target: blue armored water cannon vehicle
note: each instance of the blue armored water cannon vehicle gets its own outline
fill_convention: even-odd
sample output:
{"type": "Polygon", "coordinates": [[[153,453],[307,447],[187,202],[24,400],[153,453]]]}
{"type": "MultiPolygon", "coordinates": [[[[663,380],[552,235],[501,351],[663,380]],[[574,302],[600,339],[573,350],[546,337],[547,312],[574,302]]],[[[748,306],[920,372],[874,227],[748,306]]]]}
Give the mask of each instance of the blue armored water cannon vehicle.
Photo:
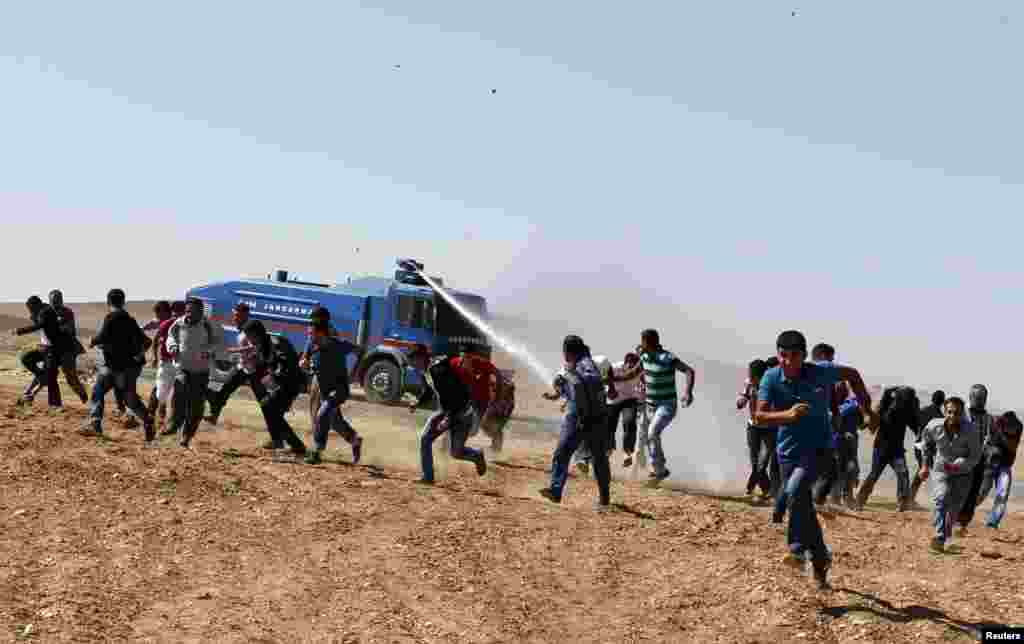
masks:
{"type": "MultiPolygon", "coordinates": [[[[423,344],[434,352],[467,352],[490,356],[492,348],[485,335],[429,285],[422,275],[423,263],[401,258],[392,277],[358,277],[339,284],[328,284],[290,279],[286,271],[279,270],[264,279],[242,278],[195,287],[189,290],[188,296],[202,299],[210,319],[224,325],[226,344],[235,343],[238,330],[232,324],[231,310],[239,302],[248,302],[252,318],[262,321],[271,333],[286,337],[300,352],[305,345],[311,325],[310,314],[318,306],[330,310],[332,322],[339,336],[359,346],[358,354],[349,356],[349,370],[353,384],[362,386],[369,401],[383,403],[397,403],[406,392],[418,394],[423,385],[420,374],[409,366],[406,355],[414,345],[423,344]]],[[[485,299],[479,295],[448,289],[440,278],[431,276],[432,280],[473,314],[485,320],[488,313],[485,299]]]]}

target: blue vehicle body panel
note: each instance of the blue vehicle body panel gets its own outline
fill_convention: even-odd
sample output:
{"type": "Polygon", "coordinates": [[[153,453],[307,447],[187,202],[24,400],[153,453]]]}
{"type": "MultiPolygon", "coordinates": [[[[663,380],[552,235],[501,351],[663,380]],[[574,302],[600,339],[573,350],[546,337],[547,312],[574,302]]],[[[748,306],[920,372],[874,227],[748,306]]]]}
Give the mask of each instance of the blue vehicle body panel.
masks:
{"type": "MultiPolygon", "coordinates": [[[[232,324],[232,309],[239,301],[249,304],[251,318],[262,321],[270,333],[286,337],[301,353],[306,344],[310,327],[310,313],[320,305],[331,312],[331,321],[339,336],[362,346],[361,356],[350,354],[347,365],[355,383],[374,359],[386,358],[398,363],[403,375],[403,390],[418,390],[423,384],[421,374],[407,365],[404,356],[416,343],[435,348],[446,346],[447,336],[434,330],[434,319],[417,324],[402,320],[400,302],[408,306],[410,301],[436,315],[437,301],[442,299],[431,288],[380,277],[364,277],[336,286],[266,279],[240,279],[208,284],[190,289],[187,296],[204,300],[209,318],[224,325],[226,345],[236,343],[238,330],[232,324]]],[[[486,304],[482,297],[450,290],[458,297],[469,298],[480,312],[486,315],[486,304]]],[[[481,335],[476,346],[490,348],[481,335]]],[[[464,326],[454,333],[467,333],[464,326]]]]}

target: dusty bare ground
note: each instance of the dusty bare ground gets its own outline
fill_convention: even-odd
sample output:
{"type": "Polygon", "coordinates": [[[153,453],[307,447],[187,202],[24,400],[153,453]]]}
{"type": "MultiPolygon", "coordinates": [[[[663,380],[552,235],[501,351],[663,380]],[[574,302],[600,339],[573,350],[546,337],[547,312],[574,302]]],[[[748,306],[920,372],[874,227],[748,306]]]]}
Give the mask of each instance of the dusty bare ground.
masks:
{"type": "MultiPolygon", "coordinates": [[[[604,515],[593,512],[594,483],[573,478],[564,507],[548,505],[534,494],[543,484],[550,439],[518,429],[509,454],[480,480],[469,464],[450,463],[434,489],[415,484],[414,433],[423,416],[356,402],[347,407],[352,420],[367,438],[365,466],[352,467],[348,450],[332,436],[330,461],[318,467],[274,461],[257,446],[264,436],[252,403],[233,400],[224,428],[202,428],[194,450],[142,450],[140,434],[108,423],[108,439],[75,435],[85,410],[75,401],[63,415],[13,410],[16,390],[3,384],[0,394],[0,455],[1,516],[0,635],[8,641],[83,642],[122,641],[177,642],[544,642],[580,640],[606,642],[968,641],[975,623],[1024,621],[1020,514],[1012,515],[997,535],[978,528],[958,556],[927,553],[928,514],[900,515],[877,506],[858,515],[840,514],[823,519],[836,557],[833,593],[816,592],[807,578],[780,565],[784,534],[769,524],[767,512],[742,500],[644,488],[631,481],[615,483],[616,510],[604,515]]],[[[309,426],[297,414],[296,427],[309,426]]]]}
{"type": "MultiPolygon", "coordinates": [[[[644,488],[617,469],[613,513],[593,512],[594,483],[574,477],[562,507],[548,505],[535,494],[544,485],[552,437],[538,417],[551,416],[551,406],[535,403],[537,384],[521,386],[522,419],[513,422],[506,452],[481,480],[468,464],[447,462],[437,449],[439,485],[431,489],[418,485],[414,434],[426,415],[353,401],[345,412],[367,440],[363,466],[353,467],[347,447],[332,435],[328,461],[317,467],[275,461],[257,446],[265,437],[257,408],[249,400],[233,399],[219,428],[203,425],[193,451],[141,448],[141,435],[110,422],[105,440],[75,435],[85,411],[76,401],[56,417],[41,409],[15,411],[16,387],[25,384],[12,352],[34,341],[0,340],[0,519],[0,557],[0,640],[54,642],[148,641],[153,642],[542,642],[579,640],[605,642],[971,641],[971,629],[981,622],[1024,623],[1021,514],[1011,513],[997,535],[978,526],[957,555],[928,554],[929,514],[897,514],[883,497],[865,513],[824,516],[827,538],[835,552],[834,592],[817,593],[807,578],[780,565],[785,534],[769,524],[767,510],[741,499],[644,488]]],[[[83,331],[95,326],[104,307],[79,309],[83,331]]],[[[292,422],[308,436],[308,420],[297,413],[292,422]]],[[[21,313],[13,308],[0,329],[12,326],[21,313]]],[[[134,313],[143,320],[149,306],[139,304],[134,313]]]]}

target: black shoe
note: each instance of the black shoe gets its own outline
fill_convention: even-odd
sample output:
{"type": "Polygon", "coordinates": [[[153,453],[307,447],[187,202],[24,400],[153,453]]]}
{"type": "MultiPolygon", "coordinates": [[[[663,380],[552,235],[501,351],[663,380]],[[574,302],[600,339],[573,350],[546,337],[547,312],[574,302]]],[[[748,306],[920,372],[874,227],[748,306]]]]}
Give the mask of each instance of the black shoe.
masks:
{"type": "Polygon", "coordinates": [[[773,510],[772,515],[771,524],[779,524],[783,523],[784,514],[785,513],[773,510]]]}
{"type": "Polygon", "coordinates": [[[475,463],[476,469],[478,476],[485,476],[487,469],[487,465],[486,460],[482,452],[481,452],[478,458],[475,463]]]}
{"type": "Polygon", "coordinates": [[[150,422],[145,424],[145,442],[153,442],[156,438],[156,433],[154,425],[150,422]]]}
{"type": "Polygon", "coordinates": [[[544,488],[539,491],[539,494],[546,499],[554,503],[559,504],[561,503],[561,497],[556,495],[551,488],[544,488]]]}
{"type": "Polygon", "coordinates": [[[831,566],[830,562],[824,562],[820,563],[816,562],[813,565],[813,576],[817,586],[818,590],[827,590],[831,589],[827,576],[829,570],[831,566]]]}
{"type": "Polygon", "coordinates": [[[297,456],[305,456],[307,452],[307,448],[303,444],[298,446],[291,446],[291,452],[297,456]]]}

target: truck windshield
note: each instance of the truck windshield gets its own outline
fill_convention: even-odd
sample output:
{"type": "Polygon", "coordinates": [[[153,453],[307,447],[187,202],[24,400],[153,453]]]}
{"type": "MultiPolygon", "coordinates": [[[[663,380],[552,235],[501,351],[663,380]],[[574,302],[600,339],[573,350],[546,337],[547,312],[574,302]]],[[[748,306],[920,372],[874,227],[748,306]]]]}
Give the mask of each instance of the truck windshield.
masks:
{"type": "Polygon", "coordinates": [[[406,327],[433,330],[434,326],[434,306],[431,300],[422,299],[409,296],[399,296],[398,301],[398,322],[406,327]]]}

